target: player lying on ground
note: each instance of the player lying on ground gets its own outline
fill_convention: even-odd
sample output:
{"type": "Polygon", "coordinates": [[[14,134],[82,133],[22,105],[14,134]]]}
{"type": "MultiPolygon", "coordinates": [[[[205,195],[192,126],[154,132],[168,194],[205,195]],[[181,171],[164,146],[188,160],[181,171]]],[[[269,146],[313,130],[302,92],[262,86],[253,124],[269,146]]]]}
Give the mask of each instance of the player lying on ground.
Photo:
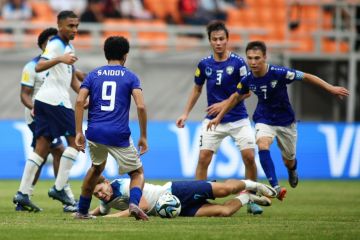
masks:
{"type": "MultiPolygon", "coordinates": [[[[155,205],[159,197],[167,191],[179,198],[181,205],[181,209],[180,216],[194,217],[213,216],[225,217],[230,216],[237,212],[240,208],[251,202],[255,202],[260,205],[267,206],[271,206],[271,201],[268,197],[272,198],[276,196],[276,190],[267,185],[248,180],[240,180],[230,179],[223,182],[212,182],[200,180],[190,181],[175,181],[169,182],[163,185],[157,185],[146,183],[143,189],[143,195],[139,205],[149,216],[156,216],[155,205]],[[233,194],[238,194],[235,198],[229,200],[222,204],[212,203],[208,202],[208,199],[223,198],[233,194]],[[249,193],[248,191],[256,191],[260,196],[249,193]]],[[[100,199],[100,205],[90,213],[93,215],[106,215],[109,217],[125,217],[130,216],[128,209],[129,199],[129,191],[130,179],[125,179],[121,178],[110,182],[101,176],[94,190],[94,196],[100,199]],[[113,208],[121,211],[110,215],[109,214],[112,207],[113,208]]]]}

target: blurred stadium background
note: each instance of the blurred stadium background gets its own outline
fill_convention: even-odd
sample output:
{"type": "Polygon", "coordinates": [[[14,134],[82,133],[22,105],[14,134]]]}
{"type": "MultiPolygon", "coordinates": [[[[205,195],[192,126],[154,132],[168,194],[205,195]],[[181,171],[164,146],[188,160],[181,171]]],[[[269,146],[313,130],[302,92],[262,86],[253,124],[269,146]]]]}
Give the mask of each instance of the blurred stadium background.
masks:
{"type": "MultiPolygon", "coordinates": [[[[360,178],[360,83],[358,85],[360,57],[360,0],[245,0],[241,6],[226,7],[226,23],[230,30],[230,49],[244,56],[244,48],[247,42],[253,40],[264,40],[269,47],[269,59],[271,63],[284,65],[318,75],[330,83],[347,87],[351,93],[349,98],[339,101],[323,91],[306,84],[296,83],[288,87],[295,112],[299,121],[299,158],[303,163],[298,167],[305,178],[360,178]]],[[[122,18],[106,18],[100,23],[81,23],[79,29],[82,33],[73,41],[79,59],[75,66],[86,72],[98,66],[106,63],[102,51],[103,40],[109,35],[122,35],[129,38],[131,46],[127,67],[137,72],[141,79],[149,118],[149,142],[151,150],[144,158],[145,169],[150,178],[193,178],[198,151],[196,139],[206,104],[206,96],[205,91],[190,115],[190,123],[188,128],[181,131],[175,129],[174,122],[182,112],[193,84],[193,75],[198,61],[204,56],[211,54],[204,26],[187,25],[183,21],[178,7],[178,0],[143,0],[144,6],[154,17],[149,20],[122,18]]],[[[35,16],[25,21],[11,21],[0,18],[0,63],[1,79],[0,124],[1,134],[0,141],[2,161],[7,160],[7,166],[0,171],[0,178],[20,178],[25,160],[29,150],[29,134],[23,121],[23,106],[19,99],[21,70],[25,63],[40,53],[36,45],[36,37],[45,27],[56,26],[56,12],[48,0],[27,0],[35,16]]],[[[212,165],[209,176],[215,178],[242,177],[244,171],[241,158],[229,140],[224,144],[212,165]]],[[[88,163],[84,154],[72,173],[72,177],[81,178],[86,170],[88,163]]],[[[247,100],[249,114],[253,112],[257,100],[253,97],[247,100]]],[[[137,136],[136,113],[132,111],[131,115],[135,140],[137,136]]],[[[110,177],[116,177],[116,170],[110,170],[114,163],[110,163],[106,174],[110,177]]],[[[274,149],[274,156],[277,166],[281,164],[279,152],[274,149]]],[[[43,177],[51,178],[51,167],[44,170],[43,177]]],[[[286,169],[280,169],[281,176],[286,177],[286,169]]],[[[68,2],[81,2],[76,0],[68,2]]],[[[260,177],[265,176],[260,172],[260,177]]]]}

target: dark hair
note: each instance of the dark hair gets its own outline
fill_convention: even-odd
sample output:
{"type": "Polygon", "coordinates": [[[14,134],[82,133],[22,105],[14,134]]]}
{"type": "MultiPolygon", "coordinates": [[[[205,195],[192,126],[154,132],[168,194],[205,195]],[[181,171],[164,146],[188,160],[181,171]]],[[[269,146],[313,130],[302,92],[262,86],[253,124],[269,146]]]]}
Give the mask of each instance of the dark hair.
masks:
{"type": "Polygon", "coordinates": [[[229,38],[229,32],[225,25],[225,23],[223,21],[215,20],[213,21],[212,21],[207,25],[207,29],[208,39],[210,40],[211,33],[214,31],[219,31],[223,30],[225,33],[227,38],[229,38]]]}
{"type": "Polygon", "coordinates": [[[57,16],[57,21],[60,22],[58,21],[63,20],[67,18],[78,18],[78,17],[73,11],[65,10],[63,11],[61,11],[57,16]]]}
{"type": "Polygon", "coordinates": [[[123,60],[125,55],[129,52],[129,47],[130,49],[129,43],[127,39],[121,36],[111,36],[106,39],[104,44],[104,48],[105,56],[107,60],[123,60]]]}
{"type": "Polygon", "coordinates": [[[251,41],[253,42],[249,42],[246,47],[246,51],[244,52],[247,52],[249,50],[260,50],[263,54],[265,57],[267,49],[266,44],[262,41],[251,41]]]}
{"type": "Polygon", "coordinates": [[[97,183],[95,184],[100,184],[104,182],[106,181],[104,180],[106,180],[104,176],[100,175],[98,178],[97,183]]]}
{"type": "Polygon", "coordinates": [[[39,47],[40,49],[42,45],[47,41],[50,36],[55,35],[59,32],[58,31],[56,28],[48,28],[44,30],[43,30],[38,37],[38,39],[37,43],[39,47]]]}

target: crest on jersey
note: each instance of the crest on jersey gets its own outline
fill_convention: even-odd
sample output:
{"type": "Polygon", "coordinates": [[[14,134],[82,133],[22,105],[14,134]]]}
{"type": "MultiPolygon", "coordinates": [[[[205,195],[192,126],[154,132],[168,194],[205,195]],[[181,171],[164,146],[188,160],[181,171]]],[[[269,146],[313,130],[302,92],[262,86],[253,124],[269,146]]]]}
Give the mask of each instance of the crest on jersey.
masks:
{"type": "Polygon", "coordinates": [[[243,66],[239,69],[240,75],[241,76],[243,76],[247,75],[247,70],[245,66],[243,66]]]}
{"type": "Polygon", "coordinates": [[[198,77],[200,76],[200,72],[201,73],[199,68],[197,68],[195,72],[195,76],[198,77]]]}
{"type": "Polygon", "coordinates": [[[270,82],[272,88],[275,88],[278,82],[278,80],[274,80],[270,82]]]}
{"type": "Polygon", "coordinates": [[[206,67],[205,72],[206,76],[209,77],[212,73],[212,69],[210,67],[206,67]]]}
{"type": "Polygon", "coordinates": [[[231,75],[233,73],[234,69],[234,67],[232,66],[228,66],[226,69],[226,73],[229,75],[231,75]]]}

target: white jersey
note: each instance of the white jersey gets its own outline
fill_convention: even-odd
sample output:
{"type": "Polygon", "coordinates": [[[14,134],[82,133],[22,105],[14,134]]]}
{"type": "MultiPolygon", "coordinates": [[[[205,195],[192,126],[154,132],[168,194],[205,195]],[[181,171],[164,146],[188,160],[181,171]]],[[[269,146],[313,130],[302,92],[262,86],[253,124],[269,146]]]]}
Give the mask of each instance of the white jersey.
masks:
{"type": "MultiPolygon", "coordinates": [[[[69,90],[71,83],[73,71],[73,66],[63,63],[59,63],[54,66],[48,69],[49,73],[44,83],[41,87],[35,99],[48,104],[55,106],[59,105],[68,108],[72,108],[70,97],[69,90]]],[[[44,52],[40,57],[47,59],[52,59],[60,56],[66,53],[73,53],[75,54],[73,46],[69,43],[65,43],[59,36],[56,36],[49,40],[49,41],[44,52]]]]}
{"type": "MultiPolygon", "coordinates": [[[[122,211],[128,209],[129,205],[130,193],[130,179],[117,179],[111,182],[113,194],[115,194],[115,198],[109,202],[100,201],[100,210],[101,214],[108,214],[112,208],[122,211]]],[[[155,205],[160,195],[167,191],[170,191],[171,187],[171,181],[162,186],[153,184],[145,183],[143,190],[143,196],[146,200],[149,206],[149,210],[147,212],[148,215],[156,215],[155,205]]]]}
{"type": "MultiPolygon", "coordinates": [[[[47,74],[49,74],[49,71],[45,71],[38,73],[35,72],[35,67],[40,58],[40,56],[37,57],[33,59],[24,66],[22,73],[21,81],[21,85],[33,88],[32,99],[34,103],[34,100],[35,96],[42,85],[45,79],[47,74]]],[[[31,110],[29,108],[25,107],[25,120],[27,124],[31,124],[34,120],[31,114],[31,110]]]]}

